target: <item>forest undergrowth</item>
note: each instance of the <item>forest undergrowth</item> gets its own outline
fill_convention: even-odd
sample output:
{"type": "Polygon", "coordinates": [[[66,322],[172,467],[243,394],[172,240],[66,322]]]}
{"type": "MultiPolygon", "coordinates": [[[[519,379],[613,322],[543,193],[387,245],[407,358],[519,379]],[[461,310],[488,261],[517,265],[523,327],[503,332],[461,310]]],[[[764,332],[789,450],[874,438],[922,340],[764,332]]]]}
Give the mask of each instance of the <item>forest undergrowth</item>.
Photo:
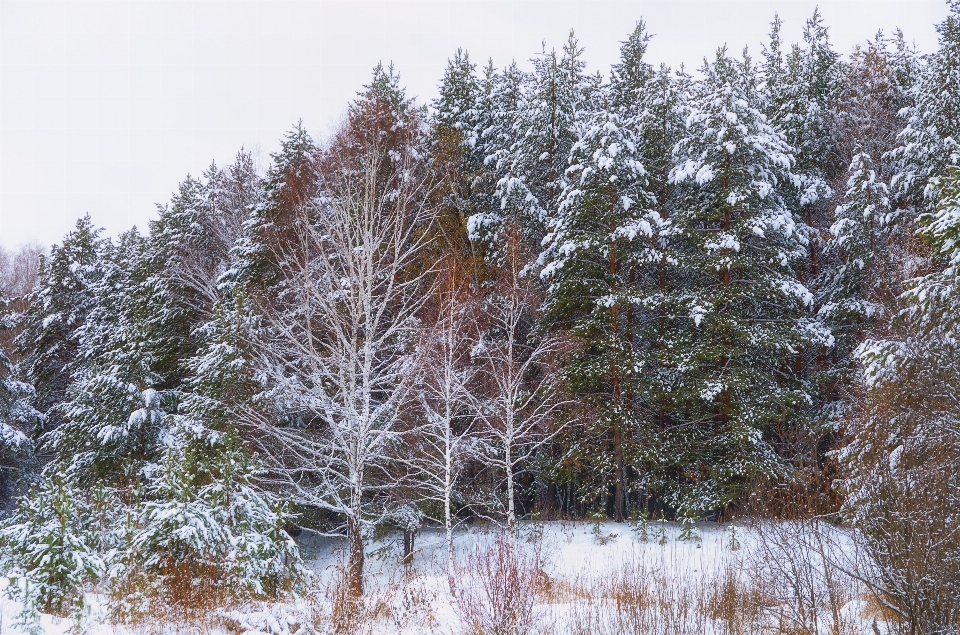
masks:
{"type": "Polygon", "coordinates": [[[601,522],[599,534],[592,523],[559,521],[539,524],[523,523],[515,535],[495,528],[471,529],[459,537],[456,586],[452,591],[446,583],[441,535],[426,531],[412,564],[404,566],[397,535],[386,540],[385,558],[376,567],[366,594],[358,599],[345,592],[345,574],[332,549],[316,562],[331,562],[307,600],[287,612],[243,609],[215,613],[207,623],[240,630],[291,633],[389,633],[471,635],[593,634],[600,635],[656,634],[764,634],[851,635],[868,632],[874,624],[885,633],[898,633],[899,621],[887,612],[858,577],[864,572],[853,555],[850,533],[828,524],[795,522],[731,525],[702,524],[685,540],[681,524],[667,523],[649,528],[645,542],[635,524],[601,522]]]}

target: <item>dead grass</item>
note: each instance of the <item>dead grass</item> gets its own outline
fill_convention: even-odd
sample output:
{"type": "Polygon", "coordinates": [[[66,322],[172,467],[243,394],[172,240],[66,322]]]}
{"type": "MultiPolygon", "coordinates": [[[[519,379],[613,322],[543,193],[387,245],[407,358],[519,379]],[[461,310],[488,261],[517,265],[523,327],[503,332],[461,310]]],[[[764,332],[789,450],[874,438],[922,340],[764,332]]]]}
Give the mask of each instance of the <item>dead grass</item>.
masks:
{"type": "Polygon", "coordinates": [[[588,578],[580,577],[575,598],[570,604],[566,618],[571,635],[598,635],[689,634],[709,632],[738,634],[755,632],[751,627],[759,623],[755,590],[747,586],[742,572],[730,565],[715,573],[682,576],[661,562],[632,558],[612,573],[588,578]]]}

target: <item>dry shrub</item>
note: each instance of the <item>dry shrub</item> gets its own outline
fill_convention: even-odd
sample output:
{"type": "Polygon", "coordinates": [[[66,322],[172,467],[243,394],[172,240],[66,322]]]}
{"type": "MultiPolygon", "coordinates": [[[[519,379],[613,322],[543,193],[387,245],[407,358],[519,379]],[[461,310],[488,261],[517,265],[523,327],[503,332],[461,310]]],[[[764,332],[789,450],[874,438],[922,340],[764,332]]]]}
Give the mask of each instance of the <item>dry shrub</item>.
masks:
{"type": "Polygon", "coordinates": [[[729,562],[714,577],[708,588],[707,603],[708,615],[724,626],[723,632],[732,634],[749,633],[760,630],[765,610],[770,608],[770,598],[749,569],[745,570],[741,565],[729,562]]]}
{"type": "MultiPolygon", "coordinates": [[[[960,509],[957,505],[960,479],[960,348],[957,344],[958,300],[951,277],[956,275],[955,267],[907,283],[906,307],[890,324],[890,331],[874,335],[859,351],[865,369],[858,386],[853,386],[848,430],[850,442],[839,453],[847,472],[840,486],[847,497],[843,512],[858,531],[859,571],[878,605],[898,618],[888,621],[890,632],[920,635],[960,632],[960,509]]],[[[952,249],[945,235],[923,231],[914,237],[918,245],[908,245],[914,254],[944,256],[936,251],[952,249]]],[[[955,196],[951,186],[939,193],[947,200],[955,196]]]]}
{"type": "Polygon", "coordinates": [[[855,616],[843,608],[860,599],[864,590],[857,574],[855,532],[841,523],[839,496],[830,486],[829,481],[836,476],[837,463],[831,459],[823,470],[813,469],[812,464],[798,467],[787,480],[766,479],[752,483],[745,511],[751,513],[753,536],[750,560],[751,570],[765,597],[763,610],[775,632],[809,635],[824,633],[835,635],[859,632],[855,616]]]}
{"type": "Polygon", "coordinates": [[[326,590],[326,607],[329,613],[319,607],[314,620],[316,630],[321,633],[360,635],[372,634],[382,624],[393,617],[391,606],[395,595],[406,587],[397,580],[390,580],[385,584],[371,588],[368,584],[363,595],[356,594],[348,562],[340,562],[326,590]]]}
{"type": "Polygon", "coordinates": [[[857,633],[859,629],[851,616],[844,612],[844,607],[860,597],[862,590],[856,579],[848,573],[844,563],[847,557],[844,552],[851,547],[849,532],[815,516],[787,521],[759,520],[754,522],[755,541],[751,561],[755,578],[762,587],[766,598],[764,610],[779,632],[812,635],[823,633],[838,635],[857,633]]]}
{"type": "Polygon", "coordinates": [[[550,579],[542,570],[540,542],[522,543],[512,534],[504,532],[490,544],[477,547],[466,559],[465,565],[461,565],[458,577],[464,582],[460,587],[456,605],[466,635],[524,635],[528,633],[542,633],[546,630],[544,624],[547,617],[540,600],[550,592],[550,579]]]}
{"type": "Polygon", "coordinates": [[[203,629],[220,620],[219,613],[231,603],[218,579],[216,568],[199,567],[192,563],[168,561],[156,572],[148,571],[132,561],[123,572],[108,581],[106,591],[110,599],[109,610],[111,621],[115,624],[127,624],[147,633],[160,632],[174,628],[174,632],[203,629]]]}
{"type": "Polygon", "coordinates": [[[949,451],[931,444],[927,447],[911,448],[901,453],[901,476],[888,469],[878,469],[872,490],[871,515],[862,514],[857,523],[862,554],[861,569],[865,572],[876,601],[886,612],[895,614],[901,626],[899,630],[906,633],[939,633],[960,631],[960,528],[957,524],[956,497],[958,482],[956,457],[941,458],[949,451]]]}
{"type": "Polygon", "coordinates": [[[367,571],[363,595],[357,595],[351,582],[348,561],[342,557],[324,583],[308,595],[303,623],[310,626],[303,632],[318,635],[367,635],[384,632],[408,632],[410,626],[423,627],[423,632],[431,632],[436,625],[432,609],[436,594],[423,583],[424,578],[415,566],[403,564],[402,558],[378,560],[382,566],[381,570],[367,571]]]}

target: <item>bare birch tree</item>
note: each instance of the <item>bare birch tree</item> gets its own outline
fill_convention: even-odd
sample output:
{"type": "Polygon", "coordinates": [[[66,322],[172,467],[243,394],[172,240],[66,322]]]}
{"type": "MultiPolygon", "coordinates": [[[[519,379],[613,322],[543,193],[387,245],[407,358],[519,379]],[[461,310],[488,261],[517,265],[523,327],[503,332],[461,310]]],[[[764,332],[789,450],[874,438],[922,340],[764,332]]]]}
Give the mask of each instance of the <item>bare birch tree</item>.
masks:
{"type": "Polygon", "coordinates": [[[533,277],[522,270],[518,238],[508,239],[507,257],[501,272],[501,279],[484,304],[483,317],[486,328],[475,354],[483,370],[483,381],[486,387],[484,402],[479,410],[485,438],[483,455],[489,466],[501,476],[505,488],[507,525],[512,529],[516,522],[516,489],[518,476],[535,453],[556,436],[561,428],[557,419],[564,402],[560,376],[551,365],[561,350],[562,341],[555,336],[531,334],[532,312],[537,305],[533,277]]]}
{"type": "Polygon", "coordinates": [[[298,413],[291,424],[267,426],[274,477],[297,502],[331,512],[343,518],[348,544],[347,584],[353,593],[362,594],[365,535],[389,513],[385,501],[398,481],[391,468],[401,444],[400,410],[411,397],[414,365],[411,349],[419,312],[426,301],[433,272],[421,256],[431,240],[429,230],[436,212],[429,202],[433,183],[424,149],[423,128],[419,112],[404,98],[393,77],[379,68],[372,85],[350,109],[348,119],[318,161],[319,196],[305,204],[296,225],[296,243],[279,248],[283,272],[281,300],[268,311],[267,323],[272,334],[263,361],[288,411],[298,413]]]}
{"type": "Polygon", "coordinates": [[[419,397],[425,420],[417,433],[421,451],[415,460],[419,487],[425,499],[440,506],[446,539],[447,576],[451,592],[455,593],[454,529],[456,525],[453,507],[459,497],[460,480],[475,439],[477,415],[476,377],[479,369],[471,360],[471,351],[477,340],[477,319],[475,305],[465,277],[460,272],[453,258],[446,261],[438,288],[436,318],[423,331],[418,348],[423,370],[419,397]]]}

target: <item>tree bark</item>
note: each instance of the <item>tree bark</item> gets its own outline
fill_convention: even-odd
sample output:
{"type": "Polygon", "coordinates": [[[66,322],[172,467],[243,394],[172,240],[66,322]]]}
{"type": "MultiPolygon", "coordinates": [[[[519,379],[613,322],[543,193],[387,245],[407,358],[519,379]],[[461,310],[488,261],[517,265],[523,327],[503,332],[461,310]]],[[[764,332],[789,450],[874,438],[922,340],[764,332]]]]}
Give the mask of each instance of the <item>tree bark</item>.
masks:
{"type": "Polygon", "coordinates": [[[348,521],[348,530],[349,552],[348,560],[347,581],[349,591],[353,596],[358,597],[363,595],[364,588],[363,579],[364,559],[365,557],[363,540],[359,520],[351,517],[348,521]]]}

